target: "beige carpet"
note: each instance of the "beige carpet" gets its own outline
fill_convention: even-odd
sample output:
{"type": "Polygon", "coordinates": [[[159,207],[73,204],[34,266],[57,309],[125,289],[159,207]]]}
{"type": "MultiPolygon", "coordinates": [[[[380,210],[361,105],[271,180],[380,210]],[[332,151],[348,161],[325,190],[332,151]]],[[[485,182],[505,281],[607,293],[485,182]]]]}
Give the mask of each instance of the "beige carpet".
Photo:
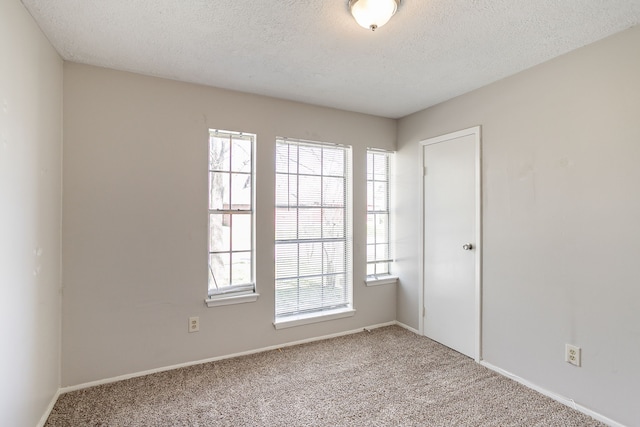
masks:
{"type": "Polygon", "coordinates": [[[323,341],[165,372],[64,394],[57,402],[45,426],[377,426],[603,426],[603,424],[489,370],[458,353],[428,339],[394,326],[323,341]]]}

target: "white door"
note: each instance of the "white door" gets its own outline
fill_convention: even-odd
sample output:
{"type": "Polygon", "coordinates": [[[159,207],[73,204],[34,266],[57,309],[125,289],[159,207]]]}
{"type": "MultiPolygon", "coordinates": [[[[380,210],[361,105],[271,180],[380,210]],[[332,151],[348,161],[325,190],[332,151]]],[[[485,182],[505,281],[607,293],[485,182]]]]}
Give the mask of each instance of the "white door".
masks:
{"type": "Polygon", "coordinates": [[[479,206],[480,128],[476,127],[423,141],[424,182],[423,187],[423,231],[423,295],[424,299],[423,330],[426,336],[476,360],[480,361],[480,215],[479,206]]]}

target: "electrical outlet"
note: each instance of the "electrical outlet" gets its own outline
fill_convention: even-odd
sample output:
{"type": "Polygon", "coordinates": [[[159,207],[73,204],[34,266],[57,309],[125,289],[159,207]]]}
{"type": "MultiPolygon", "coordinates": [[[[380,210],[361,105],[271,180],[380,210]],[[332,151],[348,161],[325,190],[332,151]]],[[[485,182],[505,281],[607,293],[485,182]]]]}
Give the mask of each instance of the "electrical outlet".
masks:
{"type": "Polygon", "coordinates": [[[565,346],[565,361],[573,365],[580,367],[581,365],[581,348],[579,347],[567,344],[565,346]]]}
{"type": "Polygon", "coordinates": [[[190,333],[199,331],[199,317],[190,317],[189,320],[189,325],[188,332],[190,333]]]}

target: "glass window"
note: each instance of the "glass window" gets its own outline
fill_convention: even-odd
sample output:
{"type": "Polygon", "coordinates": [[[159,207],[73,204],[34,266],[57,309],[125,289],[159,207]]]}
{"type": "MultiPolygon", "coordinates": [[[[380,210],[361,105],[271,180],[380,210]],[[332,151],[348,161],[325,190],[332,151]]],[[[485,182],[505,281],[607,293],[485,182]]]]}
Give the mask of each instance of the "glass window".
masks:
{"type": "Polygon", "coordinates": [[[275,265],[275,309],[276,319],[294,315],[317,313],[321,315],[328,310],[352,307],[351,237],[350,174],[351,148],[346,146],[278,138],[276,142],[276,174],[275,265]]]}
{"type": "Polygon", "coordinates": [[[208,293],[210,298],[255,292],[253,260],[253,219],[254,181],[253,172],[255,135],[237,132],[218,130],[210,130],[209,143],[209,237],[208,241],[209,265],[208,293]]]}
{"type": "Polygon", "coordinates": [[[367,153],[367,277],[374,277],[390,274],[392,260],[391,247],[390,185],[390,165],[392,153],[384,151],[369,149],[367,153]]]}

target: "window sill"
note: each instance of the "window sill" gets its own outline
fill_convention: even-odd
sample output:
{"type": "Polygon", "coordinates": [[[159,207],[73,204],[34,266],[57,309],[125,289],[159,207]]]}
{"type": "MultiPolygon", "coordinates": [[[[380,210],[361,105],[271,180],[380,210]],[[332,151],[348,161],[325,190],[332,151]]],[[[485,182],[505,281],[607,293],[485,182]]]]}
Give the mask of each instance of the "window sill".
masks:
{"type": "Polygon", "coordinates": [[[277,320],[274,323],[275,329],[281,329],[304,325],[309,324],[354,316],[356,310],[352,308],[343,308],[345,309],[340,309],[302,315],[293,316],[289,316],[283,319],[277,320]]]}
{"type": "Polygon", "coordinates": [[[372,276],[368,277],[365,281],[366,286],[370,287],[371,286],[387,285],[392,284],[396,284],[398,280],[398,276],[387,275],[382,276],[372,276]]]}
{"type": "Polygon", "coordinates": [[[258,299],[259,295],[258,293],[250,293],[252,294],[237,295],[222,297],[215,297],[206,299],[205,302],[208,307],[212,307],[228,305],[246,303],[250,302],[254,302],[258,299]]]}

